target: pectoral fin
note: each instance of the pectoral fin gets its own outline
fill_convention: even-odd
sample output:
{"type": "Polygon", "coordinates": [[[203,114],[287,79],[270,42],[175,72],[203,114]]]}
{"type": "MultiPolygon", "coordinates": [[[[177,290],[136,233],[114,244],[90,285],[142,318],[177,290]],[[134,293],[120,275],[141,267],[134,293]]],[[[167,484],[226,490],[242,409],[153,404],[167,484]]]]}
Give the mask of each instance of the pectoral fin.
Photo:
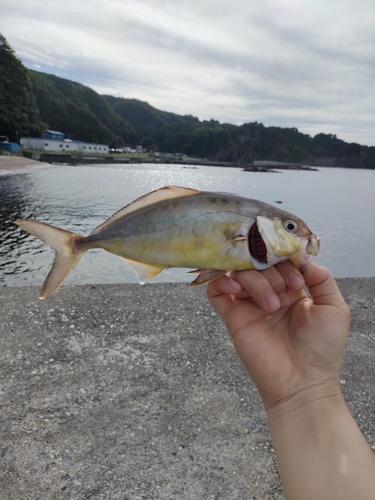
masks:
{"type": "Polygon", "coordinates": [[[192,282],[191,282],[189,286],[197,286],[211,282],[226,274],[227,272],[226,270],[208,269],[197,269],[199,270],[190,271],[191,274],[198,273],[198,277],[192,282]]]}
{"type": "Polygon", "coordinates": [[[133,270],[137,274],[139,282],[143,284],[147,281],[161,272],[165,268],[161,267],[158,267],[134,261],[121,257],[121,259],[125,261],[133,270]]]}

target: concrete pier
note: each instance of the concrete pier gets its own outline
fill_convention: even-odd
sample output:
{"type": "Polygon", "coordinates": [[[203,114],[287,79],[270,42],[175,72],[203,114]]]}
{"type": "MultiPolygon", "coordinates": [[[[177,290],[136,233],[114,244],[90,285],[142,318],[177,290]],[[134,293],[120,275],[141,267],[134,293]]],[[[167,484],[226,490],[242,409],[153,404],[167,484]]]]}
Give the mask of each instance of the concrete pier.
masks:
{"type": "MultiPolygon", "coordinates": [[[[258,394],[237,357],[222,323],[207,301],[204,288],[192,289],[185,284],[75,286],[63,287],[45,301],[38,300],[38,287],[0,288],[1,317],[0,322],[0,416],[0,498],[5,500],[86,499],[186,499],[261,500],[283,498],[264,411],[258,394]]],[[[350,336],[342,369],[341,382],[346,401],[370,445],[375,449],[375,278],[338,280],[353,315],[350,336]]]]}

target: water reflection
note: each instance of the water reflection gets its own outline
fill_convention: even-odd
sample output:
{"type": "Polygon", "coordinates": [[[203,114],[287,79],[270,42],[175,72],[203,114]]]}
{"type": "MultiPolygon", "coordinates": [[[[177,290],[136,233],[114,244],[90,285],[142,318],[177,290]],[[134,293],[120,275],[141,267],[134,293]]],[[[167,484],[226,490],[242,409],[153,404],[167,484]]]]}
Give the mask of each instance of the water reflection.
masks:
{"type": "MultiPolygon", "coordinates": [[[[30,240],[26,234],[20,234],[17,227],[13,221],[19,218],[32,218],[34,215],[32,204],[28,199],[28,186],[31,187],[28,181],[29,176],[19,175],[13,175],[0,178],[0,281],[6,280],[2,276],[21,274],[28,269],[28,265],[22,257],[22,249],[24,242],[30,240]]],[[[27,245],[32,255],[35,244],[27,245]]]]}

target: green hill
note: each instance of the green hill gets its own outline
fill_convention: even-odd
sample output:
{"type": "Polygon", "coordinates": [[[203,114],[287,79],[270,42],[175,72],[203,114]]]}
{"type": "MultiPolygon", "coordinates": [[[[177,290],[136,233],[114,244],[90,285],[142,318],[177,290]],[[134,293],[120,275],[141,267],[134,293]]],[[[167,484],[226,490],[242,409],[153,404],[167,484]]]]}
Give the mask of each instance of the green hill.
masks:
{"type": "Polygon", "coordinates": [[[199,119],[191,116],[182,116],[168,112],[159,110],[153,107],[146,102],[134,99],[117,98],[112,96],[103,96],[112,107],[115,112],[129,124],[131,125],[136,135],[137,142],[141,142],[147,137],[163,127],[179,125],[185,123],[198,123],[199,119]]]}
{"type": "Polygon", "coordinates": [[[131,126],[122,119],[113,109],[105,98],[89,88],[78,83],[48,74],[29,70],[36,102],[44,123],[50,128],[64,132],[68,137],[91,142],[95,141],[115,146],[130,142],[134,139],[134,132],[131,126]]]}
{"type": "Polygon", "coordinates": [[[28,71],[17,57],[5,38],[0,33],[0,135],[8,137],[11,142],[16,142],[17,138],[27,134],[39,136],[42,129],[41,118],[33,96],[31,80],[28,71]]]}

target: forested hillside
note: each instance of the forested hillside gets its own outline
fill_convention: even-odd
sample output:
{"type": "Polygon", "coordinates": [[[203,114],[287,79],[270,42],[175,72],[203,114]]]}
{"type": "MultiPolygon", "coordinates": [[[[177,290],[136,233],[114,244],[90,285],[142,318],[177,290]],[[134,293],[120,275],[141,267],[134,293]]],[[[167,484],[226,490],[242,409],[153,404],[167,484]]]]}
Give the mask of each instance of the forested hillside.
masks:
{"type": "Polygon", "coordinates": [[[17,141],[17,137],[22,137],[23,134],[39,135],[42,129],[42,125],[40,116],[32,91],[32,86],[28,71],[17,57],[5,38],[0,33],[0,135],[8,137],[11,142],[17,141]]]}
{"type": "Polygon", "coordinates": [[[98,142],[112,145],[125,144],[134,140],[134,133],[132,127],[121,118],[113,109],[106,99],[91,89],[78,83],[47,74],[29,70],[36,102],[43,120],[51,129],[62,131],[68,137],[89,142],[98,142]]]}
{"type": "Polygon", "coordinates": [[[124,120],[132,126],[137,141],[141,142],[147,137],[163,127],[170,126],[174,126],[186,123],[199,123],[198,118],[191,116],[183,116],[168,112],[159,110],[151,106],[146,102],[134,99],[118,98],[106,95],[104,96],[115,112],[119,114],[124,120]]]}
{"type": "Polygon", "coordinates": [[[250,123],[239,126],[224,124],[212,120],[190,124],[182,124],[175,126],[164,127],[150,135],[144,142],[146,147],[163,151],[178,152],[212,158],[219,161],[239,161],[248,162],[255,158],[279,161],[292,161],[297,162],[322,156],[329,157],[338,157],[346,143],[330,135],[320,134],[313,138],[300,132],[296,129],[273,127],[266,127],[260,123],[250,123]]]}
{"type": "Polygon", "coordinates": [[[331,134],[319,134],[314,137],[301,133],[295,128],[267,127],[257,121],[239,126],[231,124],[222,124],[217,121],[201,121],[190,115],[183,116],[157,109],[144,102],[134,99],[117,98],[109,95],[100,95],[89,87],[52,75],[26,69],[4,38],[0,33],[0,135],[7,135],[12,142],[23,135],[39,137],[42,130],[48,128],[61,131],[69,138],[107,144],[111,147],[135,146],[139,144],[153,151],[185,154],[220,161],[227,161],[248,163],[255,159],[294,162],[312,162],[329,157],[331,163],[341,166],[359,168],[375,168],[375,147],[362,146],[354,143],[349,144],[331,134]]]}

